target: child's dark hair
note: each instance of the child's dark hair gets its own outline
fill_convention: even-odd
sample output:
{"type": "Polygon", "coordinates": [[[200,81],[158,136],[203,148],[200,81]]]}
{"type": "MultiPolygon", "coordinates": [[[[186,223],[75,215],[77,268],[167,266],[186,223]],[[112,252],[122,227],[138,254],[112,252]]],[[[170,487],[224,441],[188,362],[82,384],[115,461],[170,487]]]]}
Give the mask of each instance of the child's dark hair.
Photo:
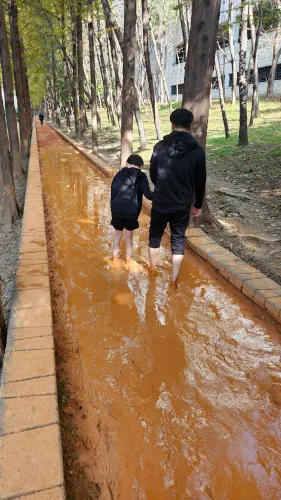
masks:
{"type": "Polygon", "coordinates": [[[171,123],[176,127],[180,127],[189,130],[191,126],[193,119],[193,113],[190,111],[184,108],[178,108],[171,113],[170,118],[171,123]]]}
{"type": "Polygon", "coordinates": [[[142,157],[136,154],[133,154],[128,157],[127,162],[128,164],[138,166],[136,167],[140,168],[144,165],[144,161],[143,161],[142,157]]]}

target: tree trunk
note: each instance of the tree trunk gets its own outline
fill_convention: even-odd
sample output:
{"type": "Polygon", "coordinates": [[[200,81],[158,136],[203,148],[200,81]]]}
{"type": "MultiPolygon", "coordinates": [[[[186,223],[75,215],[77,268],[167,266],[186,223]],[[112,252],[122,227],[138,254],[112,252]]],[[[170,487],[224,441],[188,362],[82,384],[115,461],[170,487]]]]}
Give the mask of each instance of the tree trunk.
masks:
{"type": "Polygon", "coordinates": [[[247,40],[248,7],[246,0],[242,0],[241,9],[241,26],[240,43],[239,66],[239,71],[240,75],[239,80],[239,89],[240,111],[239,143],[240,146],[247,145],[248,143],[248,136],[247,113],[247,91],[246,68],[246,62],[247,40]]]}
{"type": "Polygon", "coordinates": [[[98,144],[97,121],[97,103],[96,80],[95,57],[94,35],[93,18],[93,0],[88,0],[88,32],[89,50],[90,64],[91,86],[91,105],[92,127],[92,150],[93,154],[98,155],[98,144]]]}
{"type": "Polygon", "coordinates": [[[25,59],[25,54],[24,45],[22,40],[20,37],[20,44],[21,70],[23,86],[24,107],[26,112],[26,122],[28,130],[28,140],[30,141],[31,137],[33,117],[31,103],[29,85],[28,76],[25,59]]]}
{"type": "Polygon", "coordinates": [[[222,81],[221,73],[218,55],[216,52],[215,59],[215,66],[217,78],[220,101],[220,104],[223,122],[224,124],[225,134],[226,138],[230,137],[230,133],[226,114],[225,105],[224,95],[222,81]]]}
{"type": "MultiPolygon", "coordinates": [[[[16,188],[23,181],[22,172],[20,148],[17,125],[16,110],[15,112],[13,82],[11,65],[9,51],[7,33],[4,14],[3,2],[0,2],[0,43],[1,61],[3,82],[5,97],[5,109],[7,118],[7,122],[12,163],[13,176],[16,188]]],[[[17,199],[20,208],[23,208],[23,200],[17,199]]]]}
{"type": "Polygon", "coordinates": [[[281,34],[281,28],[280,17],[278,21],[278,26],[275,35],[273,47],[273,53],[272,64],[269,76],[267,90],[266,98],[272,99],[273,95],[274,89],[274,84],[275,80],[278,61],[281,54],[281,48],[279,49],[279,45],[281,34]]]}
{"type": "Polygon", "coordinates": [[[232,72],[232,105],[236,105],[236,96],[237,74],[236,66],[235,53],[234,47],[233,30],[233,1],[235,0],[229,0],[229,22],[228,26],[229,42],[229,49],[231,58],[232,72]]]}
{"type": "Polygon", "coordinates": [[[160,76],[161,76],[161,80],[163,84],[166,96],[169,106],[170,114],[173,110],[172,106],[169,91],[167,85],[166,80],[161,63],[158,52],[152,24],[151,19],[150,19],[149,23],[150,27],[152,43],[153,43],[154,50],[156,61],[160,76]]]}
{"type": "Polygon", "coordinates": [[[122,102],[122,69],[119,63],[120,58],[118,55],[118,51],[116,46],[116,42],[115,35],[113,31],[110,26],[107,16],[105,20],[106,22],[106,26],[110,45],[113,64],[114,68],[115,78],[115,93],[116,111],[119,128],[121,128],[122,102]]]}
{"type": "Polygon", "coordinates": [[[83,41],[82,18],[82,0],[77,0],[76,24],[77,28],[77,49],[78,71],[78,79],[79,101],[79,115],[80,133],[80,137],[83,138],[85,133],[86,126],[85,115],[85,100],[84,96],[85,92],[84,85],[84,78],[83,55],[83,41]]]}
{"type": "Polygon", "coordinates": [[[27,159],[29,152],[29,134],[27,122],[27,114],[24,105],[24,92],[21,67],[21,57],[20,53],[21,49],[18,26],[18,9],[15,0],[11,0],[9,7],[9,18],[11,34],[11,41],[14,75],[15,86],[17,99],[18,109],[19,124],[21,148],[21,155],[23,159],[27,159]]]}
{"type": "Polygon", "coordinates": [[[155,127],[158,141],[163,139],[162,130],[161,132],[160,123],[157,102],[156,102],[152,71],[151,68],[151,64],[149,48],[149,39],[148,35],[149,17],[149,13],[148,9],[147,0],[142,0],[142,10],[143,32],[143,42],[145,63],[148,83],[150,93],[150,97],[154,119],[155,127]]]}
{"type": "Polygon", "coordinates": [[[71,112],[70,99],[71,92],[70,85],[70,74],[66,50],[66,39],[65,32],[66,28],[65,23],[65,4],[64,0],[62,0],[61,9],[61,43],[62,47],[63,67],[64,86],[65,96],[65,107],[66,125],[69,133],[71,129],[70,112],[71,112]]]}
{"type": "Polygon", "coordinates": [[[140,141],[140,149],[144,151],[147,147],[147,142],[141,113],[140,108],[139,98],[136,86],[135,88],[134,111],[136,121],[138,128],[139,135],[140,141]]]}
{"type": "Polygon", "coordinates": [[[57,74],[56,65],[55,54],[53,50],[52,53],[52,75],[53,85],[54,105],[55,119],[57,127],[61,128],[60,113],[60,105],[59,92],[57,84],[57,74]]]}
{"type": "Polygon", "coordinates": [[[99,37],[98,35],[99,53],[99,57],[101,73],[103,81],[105,102],[107,109],[109,121],[113,126],[117,126],[116,125],[114,114],[113,102],[111,96],[110,85],[107,68],[104,55],[104,49],[101,36],[100,20],[98,18],[97,22],[98,28],[99,37]]]}
{"type": "Polygon", "coordinates": [[[69,4],[70,6],[70,12],[72,24],[72,52],[73,60],[72,64],[73,70],[73,81],[72,90],[73,108],[75,127],[75,133],[77,137],[79,134],[79,123],[78,100],[78,76],[77,53],[77,37],[76,14],[76,4],[75,0],[70,0],[69,4]]]}
{"type": "Polygon", "coordinates": [[[2,97],[2,89],[0,85],[0,201],[1,199],[0,208],[0,225],[10,228],[15,221],[19,216],[17,207],[15,191],[12,170],[11,159],[9,149],[9,144],[7,132],[4,107],[2,97]]]}
{"type": "MultiPolygon", "coordinates": [[[[205,148],[206,142],[209,113],[210,103],[210,94],[216,49],[218,25],[220,10],[221,0],[213,0],[213,2],[207,2],[204,0],[196,0],[193,4],[192,11],[191,28],[189,40],[187,60],[185,70],[183,98],[182,107],[192,110],[194,117],[191,132],[199,142],[201,146],[205,148]]],[[[202,208],[202,213],[198,222],[204,222],[215,223],[215,219],[211,214],[205,199],[202,208]]]]}
{"type": "Polygon", "coordinates": [[[6,346],[7,340],[7,331],[4,319],[4,317],[2,305],[2,301],[1,284],[1,280],[0,282],[0,363],[2,364],[3,362],[4,354],[6,346]]]}
{"type": "Polygon", "coordinates": [[[109,3],[108,0],[102,0],[101,2],[104,10],[105,16],[105,17],[111,28],[114,32],[116,36],[121,50],[123,49],[123,36],[120,28],[113,13],[109,3]]]}
{"type": "Polygon", "coordinates": [[[184,44],[185,54],[187,54],[188,44],[188,36],[187,25],[183,9],[183,5],[181,1],[182,0],[178,0],[178,4],[179,14],[182,32],[184,44]]]}
{"type": "Polygon", "coordinates": [[[124,28],[123,55],[123,78],[122,101],[122,113],[121,136],[121,168],[125,167],[128,156],[132,153],[133,131],[133,118],[135,94],[135,71],[136,25],[136,0],[124,0],[124,28]]]}
{"type": "MultiPolygon", "coordinates": [[[[255,45],[253,55],[253,86],[252,105],[250,121],[249,126],[252,126],[254,123],[254,119],[259,116],[259,83],[258,64],[258,60],[257,55],[260,36],[262,26],[263,10],[262,6],[263,5],[259,4],[259,20],[258,25],[256,31],[255,45]]],[[[249,5],[249,9],[253,10],[253,7],[249,5]]]]}

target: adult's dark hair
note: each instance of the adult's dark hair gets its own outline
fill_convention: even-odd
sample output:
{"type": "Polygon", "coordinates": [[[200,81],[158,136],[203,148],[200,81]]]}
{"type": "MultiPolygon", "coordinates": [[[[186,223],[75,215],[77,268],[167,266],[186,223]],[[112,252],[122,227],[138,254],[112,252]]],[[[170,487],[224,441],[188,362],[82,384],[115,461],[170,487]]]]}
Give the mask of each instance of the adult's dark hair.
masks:
{"type": "Polygon", "coordinates": [[[133,154],[132,156],[131,154],[127,160],[127,162],[128,164],[138,166],[136,167],[140,168],[144,165],[144,161],[143,161],[142,157],[136,154],[133,154]]]}
{"type": "Polygon", "coordinates": [[[172,112],[170,116],[170,120],[173,126],[177,128],[178,127],[188,130],[190,129],[193,119],[193,113],[190,111],[184,108],[178,108],[172,112]]]}

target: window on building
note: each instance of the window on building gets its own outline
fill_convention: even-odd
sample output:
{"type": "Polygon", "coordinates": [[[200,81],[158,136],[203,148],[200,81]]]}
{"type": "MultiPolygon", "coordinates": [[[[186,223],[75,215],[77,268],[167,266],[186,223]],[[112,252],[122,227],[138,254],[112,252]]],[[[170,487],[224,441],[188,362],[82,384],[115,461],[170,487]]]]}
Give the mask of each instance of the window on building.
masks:
{"type": "MultiPolygon", "coordinates": [[[[176,85],[172,85],[174,86],[171,86],[171,95],[173,96],[177,94],[177,87],[176,85]]],[[[184,84],[182,83],[183,84],[179,84],[178,87],[178,94],[183,94],[183,92],[184,84]]]]}
{"type": "Polygon", "coordinates": [[[217,38],[219,45],[223,48],[227,47],[229,46],[228,29],[228,23],[222,23],[224,24],[220,24],[218,28],[218,33],[217,38]]]}
{"type": "Polygon", "coordinates": [[[175,60],[175,64],[185,63],[186,59],[184,44],[182,43],[176,47],[175,60]]]}
{"type": "MultiPolygon", "coordinates": [[[[259,81],[259,83],[267,82],[268,81],[271,69],[271,66],[267,66],[258,69],[259,81]]],[[[281,64],[278,64],[277,67],[276,73],[275,80],[281,80],[281,64]]],[[[229,76],[229,86],[231,89],[232,85],[232,79],[233,77],[231,73],[229,76]]],[[[253,82],[253,69],[252,70],[251,68],[250,79],[249,83],[252,84],[253,82]]],[[[237,75],[237,85],[239,85],[239,72],[237,75]]]]}
{"type": "MultiPolygon", "coordinates": [[[[217,77],[213,77],[212,80],[212,89],[218,89],[218,82],[217,77]]],[[[224,83],[224,75],[220,75],[222,76],[222,80],[224,83]]]]}

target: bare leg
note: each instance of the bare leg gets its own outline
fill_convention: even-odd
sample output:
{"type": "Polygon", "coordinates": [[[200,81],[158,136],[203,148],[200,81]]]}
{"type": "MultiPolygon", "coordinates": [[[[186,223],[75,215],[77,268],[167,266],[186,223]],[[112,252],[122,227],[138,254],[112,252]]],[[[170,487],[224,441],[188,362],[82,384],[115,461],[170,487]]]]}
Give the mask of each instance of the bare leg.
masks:
{"type": "Polygon", "coordinates": [[[149,253],[150,263],[150,267],[153,271],[156,267],[157,259],[160,251],[160,247],[158,248],[153,248],[149,247],[149,253]]]}
{"type": "Polygon", "coordinates": [[[131,259],[132,255],[133,245],[133,231],[130,231],[126,230],[126,257],[127,263],[129,263],[131,259]]]}
{"type": "Polygon", "coordinates": [[[123,231],[119,231],[115,229],[114,239],[113,246],[113,253],[112,255],[114,260],[116,260],[117,259],[120,248],[120,242],[122,238],[123,234],[123,231]]]}
{"type": "Polygon", "coordinates": [[[174,254],[172,256],[172,280],[175,285],[177,281],[177,280],[182,264],[184,257],[184,255],[180,255],[174,254]]]}

